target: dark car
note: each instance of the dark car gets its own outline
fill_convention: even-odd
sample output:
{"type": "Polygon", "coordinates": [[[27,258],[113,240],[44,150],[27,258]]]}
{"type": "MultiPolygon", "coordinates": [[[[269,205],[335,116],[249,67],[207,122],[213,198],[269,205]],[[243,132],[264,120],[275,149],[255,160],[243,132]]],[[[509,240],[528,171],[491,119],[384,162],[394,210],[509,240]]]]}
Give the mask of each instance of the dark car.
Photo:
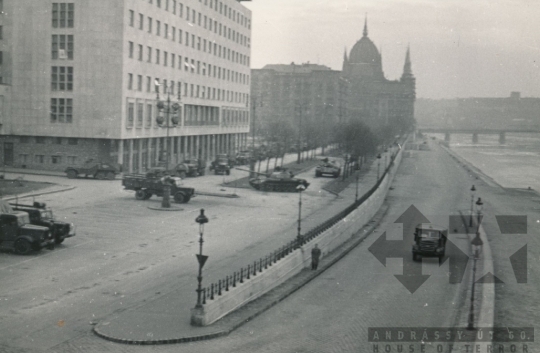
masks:
{"type": "Polygon", "coordinates": [[[27,205],[14,203],[10,204],[14,211],[23,211],[29,214],[30,224],[47,227],[53,237],[56,244],[61,244],[65,239],[76,235],[76,226],[72,223],[68,223],[56,220],[51,209],[46,207],[46,204],[41,202],[35,202],[31,205],[27,205]]]}
{"type": "Polygon", "coordinates": [[[90,176],[102,180],[107,179],[114,180],[118,171],[115,167],[109,164],[94,160],[95,159],[88,159],[83,166],[75,166],[66,168],[65,172],[68,178],[72,179],[82,175],[86,177],[90,176]]]}
{"type": "Polygon", "coordinates": [[[437,257],[442,258],[445,254],[445,247],[448,235],[448,231],[446,228],[429,223],[423,223],[416,226],[414,234],[414,243],[412,249],[413,257],[413,261],[419,261],[423,257],[437,257]]]}
{"type": "Polygon", "coordinates": [[[39,226],[30,224],[30,220],[27,212],[17,211],[10,213],[0,213],[0,249],[14,250],[17,253],[23,255],[29,254],[32,251],[38,251],[46,247],[50,249],[54,248],[54,241],[47,227],[39,226]]]}
{"type": "Polygon", "coordinates": [[[210,166],[210,170],[214,170],[215,175],[222,174],[230,175],[230,170],[233,165],[230,160],[229,156],[225,154],[218,154],[215,161],[212,161],[210,166]]]}

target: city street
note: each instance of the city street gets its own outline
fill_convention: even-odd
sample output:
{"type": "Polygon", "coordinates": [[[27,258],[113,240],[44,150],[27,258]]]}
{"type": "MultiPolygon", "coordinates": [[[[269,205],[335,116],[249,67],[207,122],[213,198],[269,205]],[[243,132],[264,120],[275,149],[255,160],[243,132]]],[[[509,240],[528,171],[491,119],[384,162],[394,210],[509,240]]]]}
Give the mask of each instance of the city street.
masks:
{"type": "MultiPolygon", "coordinates": [[[[3,281],[2,292],[2,336],[6,351],[16,348],[26,352],[41,351],[78,351],[73,347],[95,347],[95,351],[176,351],[177,346],[144,347],[124,346],[104,341],[91,333],[91,324],[118,312],[184,286],[186,295],[195,295],[196,262],[193,256],[197,249],[197,225],[194,220],[200,208],[204,208],[211,221],[205,227],[205,253],[211,257],[205,269],[205,281],[211,281],[289,241],[290,234],[280,231],[294,226],[297,215],[297,193],[258,193],[246,189],[238,190],[239,199],[199,197],[182,206],[185,211],[175,212],[150,211],[146,206],[150,203],[158,204],[159,200],[137,201],[131,192],[122,191],[117,181],[72,180],[52,178],[58,182],[75,184],[78,188],[69,192],[49,195],[41,199],[55,209],[57,215],[78,224],[78,235],[54,251],[25,257],[4,253],[0,258],[3,281]]],[[[458,285],[448,284],[448,263],[439,268],[435,259],[424,259],[423,274],[432,276],[412,295],[393,275],[402,273],[399,259],[387,259],[387,269],[366,249],[382,232],[377,231],[342,261],[288,299],[225,338],[180,346],[183,351],[300,351],[353,351],[366,346],[366,329],[370,326],[453,326],[460,302],[458,285]]],[[[404,161],[388,199],[392,207],[381,228],[394,238],[401,230],[394,222],[412,203],[434,223],[444,223],[448,215],[467,205],[468,198],[466,174],[442,151],[415,151],[404,161]]],[[[350,202],[327,194],[320,188],[329,179],[312,177],[312,171],[299,176],[308,178],[312,184],[305,193],[305,213],[310,214],[329,202],[350,202]]],[[[209,176],[186,179],[185,183],[199,188],[220,176],[209,176]]],[[[467,242],[464,236],[451,235],[450,240],[466,252],[467,242]]],[[[371,172],[362,182],[366,188],[374,178],[371,172]]],[[[403,245],[409,254],[410,242],[409,235],[403,245]]],[[[412,264],[411,256],[404,257],[405,264],[412,264]]]]}
{"type": "MultiPolygon", "coordinates": [[[[147,201],[137,201],[132,191],[124,191],[119,180],[109,181],[30,175],[25,175],[25,180],[38,180],[76,186],[75,190],[46,195],[37,199],[53,209],[57,218],[77,224],[77,236],[67,240],[53,251],[46,250],[27,256],[4,253],[0,254],[0,275],[2,282],[0,293],[0,325],[2,331],[0,345],[31,351],[47,349],[90,331],[92,323],[123,310],[179,288],[195,302],[197,264],[194,255],[198,250],[198,224],[194,221],[202,207],[211,221],[206,225],[204,251],[210,258],[205,267],[204,283],[209,283],[265,255],[294,238],[295,234],[284,230],[295,229],[298,213],[298,193],[264,193],[249,189],[224,188],[218,185],[226,178],[243,177],[244,173],[235,169],[229,177],[211,175],[183,180],[185,184],[209,192],[229,194],[236,191],[240,198],[229,198],[198,196],[182,206],[182,212],[162,212],[148,209],[148,205],[159,206],[161,200],[155,196],[147,201]]],[[[335,202],[347,205],[352,201],[336,197],[320,188],[332,178],[315,178],[311,170],[298,176],[307,178],[312,185],[303,193],[303,213],[306,226],[321,219],[309,219],[321,207],[335,202]]],[[[366,190],[374,184],[375,176],[368,175],[361,186],[366,190]]],[[[190,307],[186,307],[187,317],[188,321],[190,307]]]]}

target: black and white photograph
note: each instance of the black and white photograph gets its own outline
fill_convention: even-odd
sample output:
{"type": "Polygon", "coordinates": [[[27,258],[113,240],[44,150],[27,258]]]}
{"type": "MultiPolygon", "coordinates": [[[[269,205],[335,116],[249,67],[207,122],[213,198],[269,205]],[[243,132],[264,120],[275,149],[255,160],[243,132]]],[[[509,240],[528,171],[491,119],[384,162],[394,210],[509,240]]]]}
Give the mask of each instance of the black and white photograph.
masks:
{"type": "Polygon", "coordinates": [[[535,331],[540,315],[540,1],[527,0],[0,0],[0,353],[423,353],[540,353],[535,331]]]}

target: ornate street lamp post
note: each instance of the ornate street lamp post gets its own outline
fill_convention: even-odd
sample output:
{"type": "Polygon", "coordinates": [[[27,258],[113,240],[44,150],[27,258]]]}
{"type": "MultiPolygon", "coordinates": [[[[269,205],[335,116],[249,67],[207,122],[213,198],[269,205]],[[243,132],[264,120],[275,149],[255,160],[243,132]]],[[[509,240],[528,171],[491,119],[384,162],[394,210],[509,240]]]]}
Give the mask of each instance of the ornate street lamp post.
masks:
{"type": "Polygon", "coordinates": [[[467,330],[474,330],[474,302],[475,284],[476,264],[482,250],[483,242],[480,237],[480,233],[477,232],[475,237],[471,242],[474,259],[473,257],[473,270],[472,283],[471,292],[470,307],[467,330]]]}
{"type": "Polygon", "coordinates": [[[478,221],[477,230],[477,234],[480,230],[480,229],[482,218],[482,213],[483,203],[480,197],[479,197],[476,203],[477,213],[477,223],[478,221]]]}
{"type": "Polygon", "coordinates": [[[295,188],[298,190],[299,194],[299,208],[298,219],[297,238],[297,244],[298,248],[301,245],[303,238],[301,234],[301,218],[302,198],[302,193],[306,188],[302,183],[295,188]]]}
{"type": "Polygon", "coordinates": [[[355,175],[356,183],[355,200],[356,203],[358,200],[358,193],[359,175],[359,171],[356,171],[356,177],[355,175]]]}
{"type": "Polygon", "coordinates": [[[388,149],[386,149],[384,150],[385,160],[385,166],[384,170],[386,170],[387,166],[388,168],[387,161],[388,153],[388,149]]]}
{"type": "Polygon", "coordinates": [[[470,218],[469,227],[472,227],[473,225],[474,204],[474,194],[476,190],[475,186],[473,184],[470,190],[471,192],[471,205],[470,218]]]}
{"type": "Polygon", "coordinates": [[[200,209],[200,214],[195,220],[199,225],[199,255],[198,253],[197,258],[199,265],[197,281],[198,279],[198,286],[196,291],[197,293],[197,301],[196,308],[202,308],[202,303],[201,298],[202,290],[201,286],[202,282],[202,269],[208,257],[202,254],[203,244],[203,240],[204,224],[209,222],[208,218],[204,214],[204,209],[200,209]]]}
{"type": "MultiPolygon", "coordinates": [[[[156,120],[157,125],[163,128],[166,128],[166,155],[165,170],[169,172],[170,152],[169,129],[177,126],[180,120],[177,114],[180,110],[180,90],[177,97],[178,102],[172,103],[170,97],[171,93],[167,86],[164,86],[167,97],[167,101],[160,100],[159,91],[159,83],[156,79],[155,85],[158,113],[156,120]]],[[[168,181],[164,179],[164,189],[161,208],[170,208],[170,185],[168,181]]]]}

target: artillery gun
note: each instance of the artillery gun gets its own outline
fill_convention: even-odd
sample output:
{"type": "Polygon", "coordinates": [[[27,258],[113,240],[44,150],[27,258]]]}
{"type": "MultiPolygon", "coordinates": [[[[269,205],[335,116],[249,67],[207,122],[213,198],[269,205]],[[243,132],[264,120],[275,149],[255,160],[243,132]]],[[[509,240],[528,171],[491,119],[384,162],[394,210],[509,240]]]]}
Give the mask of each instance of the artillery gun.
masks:
{"type": "Polygon", "coordinates": [[[297,186],[302,185],[306,188],[310,185],[306,179],[295,178],[293,173],[285,169],[281,169],[267,174],[252,171],[257,175],[257,177],[249,179],[249,184],[255,189],[261,191],[288,192],[298,192],[297,186]]]}

